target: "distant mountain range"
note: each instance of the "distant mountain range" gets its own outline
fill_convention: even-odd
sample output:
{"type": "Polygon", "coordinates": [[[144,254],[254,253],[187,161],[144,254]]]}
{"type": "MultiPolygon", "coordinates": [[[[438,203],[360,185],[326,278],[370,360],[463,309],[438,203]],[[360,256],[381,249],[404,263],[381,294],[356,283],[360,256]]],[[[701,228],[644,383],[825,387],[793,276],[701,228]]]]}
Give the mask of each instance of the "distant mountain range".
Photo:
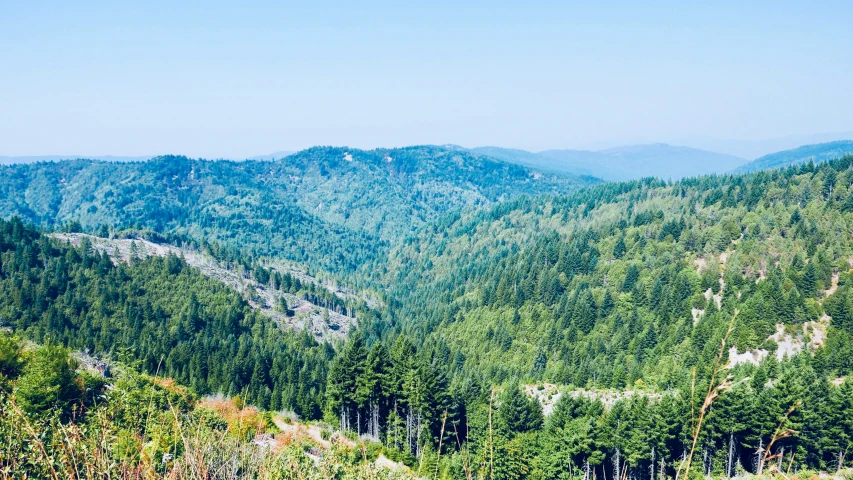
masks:
{"type": "Polygon", "coordinates": [[[469,149],[475,153],[529,166],[578,175],[588,175],[610,181],[627,180],[648,177],[656,177],[673,180],[691,176],[715,173],[724,173],[747,163],[746,159],[729,155],[687,147],[662,144],[646,144],[620,147],[597,151],[579,150],[551,150],[535,153],[522,150],[508,149],[497,147],[480,147],[469,149]]]}
{"type": "Polygon", "coordinates": [[[733,173],[743,173],[774,168],[779,168],[791,165],[796,165],[810,161],[817,163],[844,156],[846,154],[853,154],[853,140],[843,140],[839,141],[809,145],[804,145],[797,148],[782,151],[763,156],[747,164],[741,166],[735,169],[733,173]]]}
{"type": "MultiPolygon", "coordinates": [[[[719,152],[684,146],[678,146],[661,143],[633,145],[597,150],[576,150],[570,149],[533,152],[524,150],[491,146],[468,148],[455,145],[444,145],[438,148],[461,152],[467,152],[478,156],[556,173],[593,177],[607,181],[620,181],[651,177],[672,180],[708,174],[741,173],[802,163],[811,160],[818,162],[853,153],[853,140],[840,140],[806,145],[765,155],[752,161],[742,157],[719,152]]],[[[111,156],[85,157],[73,155],[48,155],[44,156],[0,156],[0,164],[24,164],[82,158],[115,163],[149,160],[152,156],[111,156]]],[[[285,163],[298,162],[305,152],[277,151],[269,154],[250,157],[246,160],[269,161],[286,159],[285,163]]]]}
{"type": "Polygon", "coordinates": [[[685,137],[668,140],[673,144],[688,145],[695,148],[728,154],[752,160],[780,151],[794,149],[800,146],[832,142],[853,139],[853,131],[839,131],[811,134],[796,134],[765,139],[750,140],[725,139],[705,137],[685,137]]]}
{"type": "Polygon", "coordinates": [[[248,158],[248,160],[254,160],[265,161],[281,159],[288,156],[292,155],[297,152],[291,151],[277,151],[272,153],[264,155],[253,156],[248,158]]]}
{"type": "Polygon", "coordinates": [[[544,170],[596,177],[608,181],[629,180],[650,177],[675,180],[681,178],[708,174],[741,173],[800,164],[809,161],[821,162],[853,153],[853,140],[841,140],[830,142],[806,145],[765,155],[750,162],[741,157],[689,147],[668,145],[659,143],[618,147],[602,150],[552,150],[537,152],[497,147],[479,147],[467,149],[474,153],[544,170]]]}

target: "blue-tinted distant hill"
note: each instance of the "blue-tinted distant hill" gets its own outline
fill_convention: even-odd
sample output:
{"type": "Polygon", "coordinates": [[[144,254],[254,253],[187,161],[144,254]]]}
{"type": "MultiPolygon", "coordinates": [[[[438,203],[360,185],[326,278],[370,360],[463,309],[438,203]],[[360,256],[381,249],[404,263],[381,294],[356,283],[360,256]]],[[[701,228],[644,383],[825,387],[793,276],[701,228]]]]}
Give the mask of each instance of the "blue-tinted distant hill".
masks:
{"type": "Polygon", "coordinates": [[[579,150],[551,150],[535,153],[522,150],[508,149],[496,147],[480,147],[471,149],[473,152],[511,162],[534,167],[580,175],[588,175],[610,181],[637,179],[647,177],[656,177],[664,179],[680,179],[686,177],[707,174],[727,172],[747,162],[747,160],[739,157],[688,147],[658,143],[652,144],[626,146],[597,151],[579,150]]]}
{"type": "Polygon", "coordinates": [[[73,160],[83,158],[100,161],[109,162],[131,162],[148,160],[154,156],[115,156],[111,155],[90,157],[92,156],[70,155],[41,155],[39,156],[0,156],[0,164],[4,165],[21,164],[26,164],[42,162],[51,162],[67,160],[73,160]]]}
{"type": "Polygon", "coordinates": [[[248,160],[272,160],[281,159],[291,155],[296,152],[290,151],[277,151],[269,154],[253,156],[248,158],[248,160]]]}
{"type": "MultiPolygon", "coordinates": [[[[139,156],[117,156],[113,155],[97,156],[75,155],[36,155],[32,156],[0,156],[0,165],[28,164],[42,162],[56,162],[68,160],[84,159],[108,162],[134,162],[145,161],[157,157],[157,155],[139,156]]],[[[291,151],[277,151],[269,154],[254,156],[247,158],[247,160],[275,160],[284,158],[296,152],[291,151]]],[[[229,160],[239,161],[244,159],[243,158],[234,158],[229,160]]]]}
{"type": "Polygon", "coordinates": [[[776,168],[800,164],[810,161],[817,163],[836,158],[841,157],[846,154],[853,154],[853,140],[837,141],[810,145],[806,145],[796,148],[766,155],[755,160],[747,164],[734,169],[734,173],[745,173],[760,170],[776,168]]]}

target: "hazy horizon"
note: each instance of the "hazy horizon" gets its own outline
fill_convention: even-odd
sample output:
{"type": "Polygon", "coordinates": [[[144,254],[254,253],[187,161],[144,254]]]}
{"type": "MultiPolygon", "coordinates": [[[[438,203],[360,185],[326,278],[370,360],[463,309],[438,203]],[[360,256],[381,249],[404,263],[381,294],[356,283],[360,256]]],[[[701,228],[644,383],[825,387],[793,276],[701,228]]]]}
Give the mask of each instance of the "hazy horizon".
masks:
{"type": "Polygon", "coordinates": [[[800,139],[853,132],[853,97],[848,84],[853,72],[852,34],[845,24],[853,6],[843,1],[804,6],[786,2],[722,3],[686,6],[679,3],[620,4],[576,6],[545,2],[521,6],[479,2],[460,6],[436,1],[422,7],[371,2],[354,7],[346,4],[283,5],[260,3],[233,6],[198,4],[181,7],[155,1],[141,6],[8,4],[0,21],[0,59],[6,72],[0,79],[0,155],[144,156],[171,153],[210,158],[244,158],[317,145],[344,145],[359,148],[451,143],[469,147],[490,145],[534,151],[553,149],[596,149],[619,145],[662,143],[689,146],[748,158],[809,142],[800,139]]]}
{"type": "MultiPolygon", "coordinates": [[[[841,140],[853,140],[853,132],[831,132],[808,135],[792,135],[767,139],[751,140],[722,139],[697,137],[679,142],[666,142],[649,140],[605,141],[583,145],[550,149],[525,149],[513,146],[497,145],[461,145],[446,143],[430,145],[456,145],[463,148],[494,147],[538,153],[551,150],[602,151],[615,148],[659,144],[664,144],[674,147],[685,147],[739,157],[749,162],[767,154],[795,148],[804,145],[831,142],[841,140]]],[[[356,147],[348,145],[316,144],[290,150],[278,150],[270,152],[230,157],[222,155],[204,156],[187,155],[183,152],[158,152],[141,155],[70,153],[38,154],[28,155],[0,155],[0,163],[12,160],[32,160],[30,161],[81,158],[129,160],[144,160],[163,155],[184,155],[195,158],[242,160],[248,159],[265,160],[277,158],[316,146],[346,147],[370,150],[377,148],[397,148],[411,146],[416,144],[392,145],[380,145],[368,147],[356,147]]]]}

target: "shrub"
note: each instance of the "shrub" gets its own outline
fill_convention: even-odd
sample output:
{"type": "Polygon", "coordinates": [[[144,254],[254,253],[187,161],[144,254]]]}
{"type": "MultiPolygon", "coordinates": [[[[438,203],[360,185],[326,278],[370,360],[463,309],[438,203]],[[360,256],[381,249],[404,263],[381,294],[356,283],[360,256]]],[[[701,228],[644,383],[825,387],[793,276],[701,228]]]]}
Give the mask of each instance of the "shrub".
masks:
{"type": "Polygon", "coordinates": [[[24,411],[33,416],[46,414],[52,411],[58,411],[66,417],[72,404],[80,399],[81,395],[80,387],[75,383],[77,363],[69,355],[67,349],[57,346],[47,344],[35,350],[31,358],[24,368],[23,373],[17,383],[16,398],[19,405],[24,411]]]}

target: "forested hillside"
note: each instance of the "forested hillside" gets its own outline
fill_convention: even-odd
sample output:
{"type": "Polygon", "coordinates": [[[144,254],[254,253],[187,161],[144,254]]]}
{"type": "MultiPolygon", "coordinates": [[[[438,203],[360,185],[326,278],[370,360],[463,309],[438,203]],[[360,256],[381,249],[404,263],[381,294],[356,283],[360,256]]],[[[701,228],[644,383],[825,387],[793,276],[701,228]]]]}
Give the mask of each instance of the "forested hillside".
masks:
{"type": "Polygon", "coordinates": [[[15,220],[0,222],[0,326],[41,343],[52,341],[79,351],[138,363],[144,371],[174,377],[200,394],[210,393],[239,394],[260,407],[288,408],[308,417],[318,417],[323,403],[327,368],[334,352],[328,344],[319,345],[308,333],[294,334],[279,329],[273,321],[250,308],[237,292],[189,267],[184,260],[174,255],[114,264],[106,254],[92,254],[87,241],[75,248],[50,239],[15,220]]]}
{"type": "Polygon", "coordinates": [[[853,257],[853,173],[850,156],[845,159],[816,167],[812,164],[743,176],[701,177],[670,184],[656,180],[601,185],[570,196],[518,200],[470,215],[460,215],[432,225],[393,251],[387,276],[396,317],[409,319],[402,328],[419,338],[437,337],[444,341],[461,366],[479,369],[496,382],[519,376],[584,386],[627,387],[639,380],[664,389],[684,381],[693,366],[708,364],[729,317],[740,311],[731,343],[741,352],[752,351],[756,357],[779,351],[779,341],[795,350],[806,349],[810,340],[827,345],[815,351],[824,375],[844,376],[853,370],[853,318],[848,311],[853,257]],[[778,325],[784,325],[785,332],[772,341],[778,325]]]}
{"type": "Polygon", "coordinates": [[[214,279],[236,290],[253,309],[270,318],[282,327],[298,331],[307,330],[318,340],[331,341],[345,337],[354,325],[359,311],[371,310],[367,303],[374,304],[374,299],[360,296],[308,275],[304,272],[286,265],[268,266],[265,261],[242,256],[238,252],[219,249],[216,244],[204,244],[182,243],[181,247],[163,242],[157,243],[141,238],[107,238],[79,233],[55,232],[47,236],[61,242],[77,246],[88,244],[90,251],[109,255],[113,263],[143,260],[152,256],[162,257],[177,256],[206,276],[214,279]]]}
{"type": "MultiPolygon", "coordinates": [[[[767,459],[780,460],[779,467],[837,469],[850,459],[844,455],[853,440],[853,425],[843,413],[851,409],[850,376],[853,371],[853,244],[853,156],[820,165],[809,164],[744,176],[703,177],[672,183],[652,180],[602,185],[569,196],[514,200],[485,211],[450,216],[427,227],[392,251],[386,274],[392,319],[413,343],[433,346],[448,373],[450,418],[471,425],[470,449],[479,447],[482,460],[500,442],[502,461],[517,461],[500,478],[533,475],[538,465],[547,479],[566,472],[620,475],[623,467],[630,475],[645,478],[673,474],[694,443],[702,457],[698,471],[729,476],[737,470],[762,471],[767,459]],[[544,381],[569,386],[561,390],[555,405],[544,425],[513,396],[519,382],[535,385],[544,381]],[[499,440],[483,437],[485,405],[512,410],[499,440]],[[703,427],[697,427],[695,416],[707,390],[711,403],[719,398],[703,427]],[[606,406],[595,400],[612,391],[625,392],[606,406]],[[504,399],[495,401],[487,385],[504,385],[504,399]]],[[[362,404],[364,419],[373,406],[356,382],[350,392],[352,405],[362,404]]],[[[396,399],[388,421],[397,415],[396,399]]]]}
{"type": "Polygon", "coordinates": [[[773,168],[780,168],[810,162],[818,163],[837,158],[847,154],[853,154],[853,140],[842,140],[831,142],[807,145],[762,156],[747,164],[741,166],[734,170],[735,173],[744,173],[773,168]]]}
{"type": "Polygon", "coordinates": [[[180,234],[239,248],[248,253],[278,256],[326,271],[347,273],[382,257],[390,242],[447,212],[465,207],[487,206],[522,194],[568,193],[595,180],[555,174],[542,174],[531,169],[465,153],[434,147],[411,147],[399,149],[366,151],[352,149],[316,147],[276,161],[249,161],[241,162],[194,160],[183,157],[159,157],[146,162],[112,163],[83,160],[2,167],[0,186],[0,215],[7,218],[16,215],[31,223],[51,227],[77,221],[83,230],[145,228],[160,233],[180,234]]]}

